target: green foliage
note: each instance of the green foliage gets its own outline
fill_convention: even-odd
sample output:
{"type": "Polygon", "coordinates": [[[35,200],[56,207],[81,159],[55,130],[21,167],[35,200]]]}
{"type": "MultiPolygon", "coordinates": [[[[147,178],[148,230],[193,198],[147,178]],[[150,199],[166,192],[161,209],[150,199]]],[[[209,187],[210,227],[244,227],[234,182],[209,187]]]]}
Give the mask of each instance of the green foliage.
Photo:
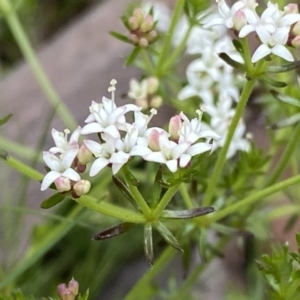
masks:
{"type": "Polygon", "coordinates": [[[271,299],[278,300],[296,300],[300,299],[300,234],[296,234],[296,239],[298,247],[297,252],[290,252],[289,249],[288,244],[284,244],[282,247],[274,249],[270,255],[266,255],[266,254],[262,256],[262,261],[257,261],[257,265],[260,271],[265,278],[270,288],[269,294],[271,299]]]}

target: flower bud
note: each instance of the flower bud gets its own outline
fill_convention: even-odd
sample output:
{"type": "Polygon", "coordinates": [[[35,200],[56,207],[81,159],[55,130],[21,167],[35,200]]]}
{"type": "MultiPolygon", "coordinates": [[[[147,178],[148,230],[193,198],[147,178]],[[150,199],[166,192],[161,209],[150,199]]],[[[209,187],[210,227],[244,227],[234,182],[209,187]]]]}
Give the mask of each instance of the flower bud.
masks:
{"type": "Polygon", "coordinates": [[[129,34],[128,36],[128,40],[134,44],[138,44],[139,43],[139,39],[137,35],[135,34],[129,34]]]}
{"type": "Polygon", "coordinates": [[[138,22],[137,17],[136,19],[133,15],[131,18],[130,16],[128,23],[131,30],[137,30],[140,26],[140,24],[138,22]]]}
{"type": "Polygon", "coordinates": [[[74,300],[76,296],[72,291],[67,288],[66,284],[60,284],[59,286],[58,284],[57,291],[59,295],[62,300],[74,300]]]}
{"type": "Polygon", "coordinates": [[[81,179],[83,180],[80,180],[74,184],[73,189],[75,191],[76,195],[80,197],[81,196],[88,193],[90,191],[91,185],[90,181],[81,179]]]}
{"type": "Polygon", "coordinates": [[[147,90],[148,94],[153,94],[158,90],[159,82],[157,78],[155,77],[150,77],[148,78],[147,79],[147,90]]]}
{"type": "Polygon", "coordinates": [[[148,142],[149,148],[153,151],[160,151],[159,140],[159,136],[160,134],[158,130],[154,129],[150,132],[150,133],[148,137],[148,142]]]}
{"type": "Polygon", "coordinates": [[[54,182],[57,189],[57,191],[61,193],[66,192],[71,190],[71,186],[70,179],[63,176],[59,176],[61,177],[57,178],[54,182]]]}
{"type": "Polygon", "coordinates": [[[133,12],[133,17],[135,17],[137,22],[139,25],[140,26],[144,20],[144,17],[143,12],[141,8],[136,8],[133,12]]]}
{"type": "Polygon", "coordinates": [[[151,31],[145,35],[145,38],[150,42],[154,41],[157,37],[157,32],[154,30],[151,31]]]}
{"type": "Polygon", "coordinates": [[[141,31],[144,33],[146,33],[152,30],[154,26],[154,21],[152,16],[151,15],[147,15],[144,20],[140,27],[141,31]]]}
{"type": "Polygon", "coordinates": [[[294,36],[299,36],[300,34],[300,21],[299,21],[296,23],[295,24],[292,28],[292,34],[296,35],[294,36]]]}
{"type": "Polygon", "coordinates": [[[297,36],[291,41],[291,45],[296,48],[299,49],[300,47],[300,35],[298,36],[297,36]]]}
{"type": "Polygon", "coordinates": [[[85,143],[83,143],[80,148],[77,155],[78,160],[79,164],[84,165],[85,165],[91,161],[93,157],[93,155],[91,151],[86,147],[85,143]]]}
{"type": "Polygon", "coordinates": [[[172,140],[173,140],[177,141],[179,138],[179,132],[182,125],[182,121],[179,115],[178,115],[171,117],[169,124],[169,132],[172,140]]]}
{"type": "Polygon", "coordinates": [[[299,12],[298,5],[295,3],[289,3],[288,5],[284,7],[284,15],[291,14],[298,14],[299,12]]]}
{"type": "Polygon", "coordinates": [[[142,38],[141,38],[138,43],[142,48],[146,48],[149,44],[150,43],[146,40],[148,39],[142,38]]]}
{"type": "Polygon", "coordinates": [[[75,296],[78,295],[79,291],[79,284],[76,280],[75,281],[73,277],[69,282],[68,284],[68,288],[75,296]]]}
{"type": "Polygon", "coordinates": [[[152,98],[150,102],[150,107],[153,108],[158,108],[162,105],[163,101],[162,97],[158,96],[156,96],[152,98]]]}
{"type": "Polygon", "coordinates": [[[246,17],[245,13],[241,10],[239,10],[233,14],[232,20],[234,25],[233,28],[239,32],[247,23],[246,17]]]}
{"type": "Polygon", "coordinates": [[[148,101],[144,98],[140,98],[136,100],[135,104],[140,107],[142,107],[142,110],[145,110],[149,108],[148,101]]]}

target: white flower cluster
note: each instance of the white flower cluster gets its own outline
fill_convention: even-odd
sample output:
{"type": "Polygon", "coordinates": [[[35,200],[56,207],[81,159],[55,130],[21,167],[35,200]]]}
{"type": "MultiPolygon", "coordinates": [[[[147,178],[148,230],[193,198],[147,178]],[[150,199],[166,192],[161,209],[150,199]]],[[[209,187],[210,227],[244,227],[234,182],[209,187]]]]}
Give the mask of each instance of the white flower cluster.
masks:
{"type": "Polygon", "coordinates": [[[283,10],[280,10],[277,3],[268,2],[267,7],[260,16],[256,12],[256,8],[258,5],[255,0],[243,0],[235,2],[231,8],[226,4],[225,0],[217,0],[218,6],[219,16],[211,18],[209,22],[206,23],[206,27],[223,24],[228,28],[233,30],[240,38],[245,38],[250,32],[255,32],[259,38],[261,45],[257,48],[252,57],[252,62],[255,63],[268,55],[273,54],[282,58],[288,61],[294,61],[294,59],[287,47],[288,46],[300,47],[300,33],[300,15],[298,12],[298,5],[292,3],[285,6],[283,10]]]}
{"type": "Polygon", "coordinates": [[[212,144],[205,141],[220,138],[213,130],[201,130],[201,119],[202,113],[198,111],[200,117],[190,120],[182,113],[171,118],[168,131],[158,127],[148,128],[149,122],[156,113],[155,109],[151,110],[151,116],[142,113],[140,106],[129,104],[117,107],[115,103],[115,90],[116,80],[112,80],[108,90],[111,94],[111,99],[103,97],[101,103],[92,102],[90,109],[90,114],[85,121],[86,125],[82,128],[78,127],[68,140],[68,130],[63,133],[53,129],[52,136],[56,146],[47,151],[43,152],[43,159],[49,171],[42,180],[41,191],[46,190],[53,182],[59,192],[71,191],[74,197],[87,193],[90,188],[90,181],[81,179],[80,173],[85,172],[87,163],[92,162],[89,172],[89,176],[94,176],[107,166],[112,167],[112,173],[116,174],[132,157],[139,156],[145,160],[165,164],[172,173],[176,172],[180,168],[187,167],[192,157],[212,149],[212,144]],[[98,133],[100,143],[93,140],[84,140],[81,147],[78,142],[80,135],[98,133]],[[125,116],[126,112],[134,112],[134,120],[131,124],[127,122],[125,116]]]}

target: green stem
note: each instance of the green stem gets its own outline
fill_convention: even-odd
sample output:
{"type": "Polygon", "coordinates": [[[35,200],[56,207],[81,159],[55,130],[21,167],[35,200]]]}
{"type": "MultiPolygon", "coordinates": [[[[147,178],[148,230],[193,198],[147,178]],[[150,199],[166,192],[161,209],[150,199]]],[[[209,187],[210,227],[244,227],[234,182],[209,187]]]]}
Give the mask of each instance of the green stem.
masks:
{"type": "Polygon", "coordinates": [[[63,102],[60,100],[58,95],[49,81],[37,58],[32,46],[31,46],[22,26],[15,12],[15,10],[12,6],[9,0],[1,0],[0,4],[0,8],[3,13],[7,23],[21,51],[32,70],[35,77],[41,88],[47,97],[52,106],[56,109],[58,114],[67,127],[71,129],[71,130],[77,128],[76,122],[63,102]]]}
{"type": "Polygon", "coordinates": [[[141,49],[141,51],[140,52],[147,71],[152,75],[156,74],[155,73],[155,69],[150,60],[148,55],[146,51],[146,49],[141,49]]]}
{"type": "Polygon", "coordinates": [[[67,218],[69,220],[52,227],[47,233],[44,238],[31,247],[27,253],[19,263],[12,269],[10,271],[0,283],[0,290],[10,284],[33,265],[54,245],[61,239],[79,222],[83,219],[87,212],[82,212],[82,207],[77,206],[70,212],[67,218]],[[74,220],[74,222],[70,222],[70,220],[74,220]]]}
{"type": "Polygon", "coordinates": [[[41,181],[43,178],[45,176],[34,169],[16,159],[9,156],[7,158],[3,158],[2,162],[3,161],[8,165],[19,172],[20,173],[32,179],[37,181],[41,181]]]}
{"type": "Polygon", "coordinates": [[[213,214],[206,217],[206,219],[210,224],[224,218],[225,217],[236,212],[245,207],[249,207],[254,205],[256,202],[261,201],[266,197],[287,188],[300,182],[300,175],[296,176],[288,179],[273,185],[269,187],[262,190],[256,192],[243,199],[238,202],[228,206],[225,208],[213,214]]]}
{"type": "Polygon", "coordinates": [[[103,201],[99,201],[95,198],[88,195],[84,195],[79,198],[75,199],[74,200],[81,205],[105,215],[116,218],[123,221],[133,223],[146,223],[146,219],[142,214],[123,208],[103,201]]]}
{"type": "Polygon", "coordinates": [[[209,182],[203,201],[203,206],[210,206],[215,190],[225,162],[227,153],[231,142],[234,135],[235,130],[242,115],[244,111],[245,106],[248,100],[254,86],[256,80],[252,79],[247,81],[245,85],[239,101],[236,108],[235,114],[230,124],[226,138],[224,146],[222,147],[216,163],[215,167],[211,176],[209,182]]]}
{"type": "Polygon", "coordinates": [[[300,138],[300,122],[293,131],[292,135],[289,139],[288,143],[284,151],[283,156],[282,154],[278,163],[276,163],[275,171],[272,171],[271,175],[266,182],[264,186],[268,186],[273,184],[277,181],[284,170],[290,159],[292,155],[295,150],[300,138]]]}
{"type": "Polygon", "coordinates": [[[156,219],[160,216],[162,212],[169,203],[174,195],[177,191],[180,185],[180,183],[178,183],[168,189],[161,200],[160,201],[156,208],[154,209],[153,214],[153,218],[156,219]]]}
{"type": "Polygon", "coordinates": [[[183,7],[185,1],[183,0],[177,0],[176,3],[172,17],[170,26],[168,30],[168,34],[165,35],[164,43],[163,46],[159,59],[157,67],[157,77],[161,77],[161,72],[164,68],[164,64],[167,60],[167,58],[170,54],[170,49],[171,43],[175,29],[178,23],[179,18],[180,18],[183,7]]]}
{"type": "Polygon", "coordinates": [[[180,193],[184,201],[186,206],[188,209],[192,209],[194,206],[189,194],[187,190],[186,184],[182,183],[179,188],[180,193]]]}
{"type": "Polygon", "coordinates": [[[168,263],[168,261],[172,259],[176,252],[173,248],[169,246],[160,256],[155,262],[152,268],[147,271],[135,285],[131,291],[127,294],[124,300],[138,300],[143,299],[143,291],[148,288],[151,282],[155,276],[161,272],[163,267],[168,263]]]}

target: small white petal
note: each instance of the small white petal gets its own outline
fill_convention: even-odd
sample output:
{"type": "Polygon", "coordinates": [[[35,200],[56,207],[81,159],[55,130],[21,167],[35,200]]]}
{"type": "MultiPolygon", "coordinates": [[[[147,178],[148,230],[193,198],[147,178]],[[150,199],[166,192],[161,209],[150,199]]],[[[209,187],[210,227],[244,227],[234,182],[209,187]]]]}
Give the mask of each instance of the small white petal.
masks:
{"type": "Polygon", "coordinates": [[[77,181],[76,182],[80,180],[81,179],[80,175],[73,169],[69,168],[63,172],[62,175],[63,176],[68,178],[73,181],[77,181]]]}
{"type": "Polygon", "coordinates": [[[267,45],[263,44],[259,46],[253,55],[251,61],[253,63],[255,63],[261,59],[265,57],[271,53],[271,51],[267,45]]]}
{"type": "Polygon", "coordinates": [[[286,47],[282,45],[275,45],[271,50],[273,54],[274,54],[286,60],[291,62],[294,61],[294,57],[292,55],[286,47]]]}
{"type": "Polygon", "coordinates": [[[97,158],[92,165],[90,171],[89,175],[92,177],[96,175],[105,167],[109,164],[109,160],[108,160],[104,158],[100,157],[101,158],[97,158]]]}
{"type": "Polygon", "coordinates": [[[58,172],[54,171],[49,171],[51,172],[47,173],[43,179],[41,186],[41,191],[45,191],[55,180],[61,176],[62,175],[58,172]]]}
{"type": "Polygon", "coordinates": [[[173,159],[175,160],[170,160],[166,162],[166,164],[169,170],[173,173],[175,173],[176,172],[178,168],[178,164],[177,160],[173,159]]]}
{"type": "Polygon", "coordinates": [[[95,122],[91,123],[90,123],[86,125],[82,128],[80,133],[84,135],[85,134],[89,134],[94,133],[103,132],[104,128],[99,123],[95,122]]]}
{"type": "Polygon", "coordinates": [[[179,165],[182,169],[183,168],[187,166],[191,159],[191,155],[186,154],[182,154],[179,161],[179,165]]]}

